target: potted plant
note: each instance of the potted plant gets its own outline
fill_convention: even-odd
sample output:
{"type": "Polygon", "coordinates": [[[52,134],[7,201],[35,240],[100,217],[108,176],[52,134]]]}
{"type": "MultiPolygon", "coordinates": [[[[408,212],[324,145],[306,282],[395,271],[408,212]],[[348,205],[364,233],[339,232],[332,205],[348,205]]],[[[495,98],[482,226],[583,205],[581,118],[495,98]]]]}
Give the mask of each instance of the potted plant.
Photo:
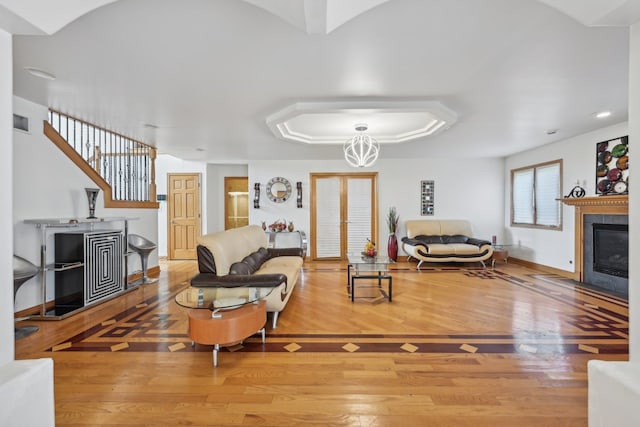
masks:
{"type": "Polygon", "coordinates": [[[387,223],[390,235],[389,234],[388,247],[388,256],[392,261],[397,261],[398,246],[396,233],[399,219],[399,215],[398,215],[395,207],[390,207],[387,216],[387,223]]]}

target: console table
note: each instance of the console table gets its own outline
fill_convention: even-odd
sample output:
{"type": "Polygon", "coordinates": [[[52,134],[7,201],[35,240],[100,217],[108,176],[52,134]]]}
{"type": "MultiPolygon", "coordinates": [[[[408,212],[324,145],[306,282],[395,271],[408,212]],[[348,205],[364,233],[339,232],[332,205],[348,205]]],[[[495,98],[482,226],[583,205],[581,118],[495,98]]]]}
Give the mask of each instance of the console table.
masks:
{"type": "Polygon", "coordinates": [[[306,257],[307,247],[307,238],[305,232],[300,230],[295,230],[291,232],[287,231],[274,232],[272,231],[265,231],[268,237],[268,247],[271,248],[292,248],[290,247],[302,248],[303,252],[303,258],[306,257]]]}
{"type": "Polygon", "coordinates": [[[41,231],[40,265],[39,269],[42,274],[41,293],[42,298],[40,312],[31,318],[42,320],[61,320],[96,303],[105,301],[127,290],[126,282],[128,275],[126,257],[130,254],[127,243],[128,237],[128,221],[138,218],[111,217],[92,219],[76,218],[26,219],[25,224],[32,224],[41,231]],[[52,311],[47,311],[47,272],[55,272],[56,292],[54,296],[56,306],[52,311]],[[55,250],[53,263],[49,263],[47,254],[49,247],[48,238],[51,230],[60,231],[54,234],[55,250]],[[114,229],[114,222],[123,224],[120,228],[114,229]]]}

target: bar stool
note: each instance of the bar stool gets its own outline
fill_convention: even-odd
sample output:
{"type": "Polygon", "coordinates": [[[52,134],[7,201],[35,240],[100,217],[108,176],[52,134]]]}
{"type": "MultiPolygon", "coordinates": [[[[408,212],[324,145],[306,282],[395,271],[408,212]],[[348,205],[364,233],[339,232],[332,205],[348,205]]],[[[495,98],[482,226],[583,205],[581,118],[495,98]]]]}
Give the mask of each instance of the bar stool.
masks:
{"type": "MultiPolygon", "coordinates": [[[[39,273],[39,268],[27,260],[19,256],[13,255],[13,265],[14,287],[14,306],[18,289],[26,282],[39,273]]],[[[36,326],[30,325],[28,326],[14,327],[15,339],[23,338],[32,334],[40,329],[36,326]]]]}
{"type": "Polygon", "coordinates": [[[139,235],[135,234],[128,234],[128,244],[131,249],[136,252],[140,255],[142,270],[142,276],[141,284],[154,283],[160,279],[155,278],[149,279],[147,275],[147,271],[148,259],[151,252],[157,248],[157,245],[151,241],[139,235]]]}

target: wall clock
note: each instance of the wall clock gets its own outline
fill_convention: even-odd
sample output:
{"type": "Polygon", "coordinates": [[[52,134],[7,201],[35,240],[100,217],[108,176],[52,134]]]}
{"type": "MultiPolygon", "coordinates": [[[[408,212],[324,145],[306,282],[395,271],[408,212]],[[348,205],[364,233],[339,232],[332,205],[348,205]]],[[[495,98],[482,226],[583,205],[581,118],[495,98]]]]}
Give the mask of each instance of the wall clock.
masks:
{"type": "Polygon", "coordinates": [[[292,188],[290,182],[286,178],[280,177],[274,177],[268,181],[266,188],[266,194],[269,199],[270,200],[275,203],[282,203],[289,199],[292,192],[292,188]]]}

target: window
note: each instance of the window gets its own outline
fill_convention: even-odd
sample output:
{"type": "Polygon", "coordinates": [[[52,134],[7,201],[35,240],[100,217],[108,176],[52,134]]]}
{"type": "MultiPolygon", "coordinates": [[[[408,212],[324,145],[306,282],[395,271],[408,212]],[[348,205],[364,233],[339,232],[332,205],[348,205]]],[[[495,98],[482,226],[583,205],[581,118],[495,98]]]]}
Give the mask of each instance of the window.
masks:
{"type": "Polygon", "coordinates": [[[562,229],[561,193],[562,181],[562,160],[553,161],[517,169],[511,170],[511,226],[517,226],[556,229],[562,229]]]}

